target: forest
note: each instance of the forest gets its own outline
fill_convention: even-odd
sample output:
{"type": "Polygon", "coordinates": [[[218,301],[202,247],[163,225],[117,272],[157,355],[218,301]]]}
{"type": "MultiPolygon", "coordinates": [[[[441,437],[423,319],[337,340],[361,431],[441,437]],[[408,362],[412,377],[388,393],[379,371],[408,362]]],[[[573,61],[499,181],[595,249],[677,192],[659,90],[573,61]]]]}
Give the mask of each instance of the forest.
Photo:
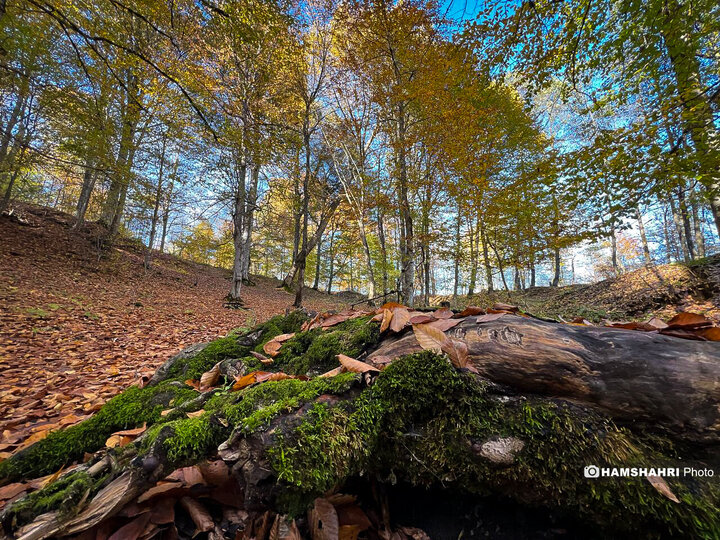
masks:
{"type": "Polygon", "coordinates": [[[720,138],[720,3],[712,0],[0,0],[0,538],[27,540],[222,540],[635,539],[720,539],[720,138]]]}
{"type": "Polygon", "coordinates": [[[2,5],[0,186],[3,210],[18,199],[73,212],[80,228],[87,219],[105,224],[104,243],[122,233],[144,242],[149,266],[155,249],[234,270],[228,298],[238,300],[251,273],[281,278],[289,290],[302,291],[299,283],[329,291],[353,289],[372,297],[398,290],[403,304],[428,305],[431,294],[471,295],[475,290],[515,289],[605,278],[653,262],[687,261],[710,254],[717,243],[720,214],[718,149],[718,7],[715,2],[634,2],[630,1],[434,3],[244,1],[118,2],[4,1],[2,5]],[[576,278],[575,259],[590,270],[576,278]]]}

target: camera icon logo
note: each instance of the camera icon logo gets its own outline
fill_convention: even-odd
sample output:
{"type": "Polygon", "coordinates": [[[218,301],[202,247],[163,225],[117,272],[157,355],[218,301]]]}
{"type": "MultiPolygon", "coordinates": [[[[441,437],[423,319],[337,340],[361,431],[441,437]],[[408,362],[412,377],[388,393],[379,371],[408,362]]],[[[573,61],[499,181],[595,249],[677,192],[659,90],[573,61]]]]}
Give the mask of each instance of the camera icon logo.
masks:
{"type": "Polygon", "coordinates": [[[584,476],[587,478],[598,478],[600,475],[600,470],[598,466],[593,465],[589,465],[584,467],[584,476]]]}

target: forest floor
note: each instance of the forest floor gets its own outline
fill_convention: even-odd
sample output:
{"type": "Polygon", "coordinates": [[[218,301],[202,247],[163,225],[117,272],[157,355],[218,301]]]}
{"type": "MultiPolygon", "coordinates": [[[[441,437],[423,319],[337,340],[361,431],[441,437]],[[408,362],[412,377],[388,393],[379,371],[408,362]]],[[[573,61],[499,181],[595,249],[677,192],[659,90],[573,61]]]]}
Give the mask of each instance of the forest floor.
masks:
{"type": "MultiPolygon", "coordinates": [[[[242,296],[247,309],[235,310],[221,307],[230,285],[229,271],[181,260],[173,256],[155,253],[150,271],[143,267],[143,248],[139,243],[121,242],[107,255],[97,249],[98,227],[90,224],[82,231],[72,231],[72,216],[45,208],[21,205],[17,209],[23,223],[0,216],[0,420],[0,460],[10,451],[45,436],[49,431],[78,422],[99,409],[108,400],[147,373],[151,373],[169,357],[188,345],[213,340],[238,327],[250,327],[288,309],[294,296],[276,287],[280,281],[259,277],[254,278],[256,285],[244,288],[242,296]]],[[[342,309],[348,305],[339,298],[308,289],[304,305],[313,310],[342,309]]]]}
{"type": "MultiPolygon", "coordinates": [[[[504,302],[519,306],[524,311],[540,317],[570,321],[579,316],[596,323],[605,320],[616,321],[645,320],[654,317],[666,320],[681,311],[700,313],[720,323],[720,255],[715,255],[686,264],[678,263],[644,267],[617,277],[592,284],[576,284],[556,288],[548,287],[535,287],[522,291],[497,291],[492,293],[482,292],[469,297],[465,295],[459,296],[454,303],[460,308],[470,305],[486,306],[496,302],[504,302]]],[[[442,301],[454,302],[452,296],[431,296],[431,303],[438,304],[442,301]]]]}

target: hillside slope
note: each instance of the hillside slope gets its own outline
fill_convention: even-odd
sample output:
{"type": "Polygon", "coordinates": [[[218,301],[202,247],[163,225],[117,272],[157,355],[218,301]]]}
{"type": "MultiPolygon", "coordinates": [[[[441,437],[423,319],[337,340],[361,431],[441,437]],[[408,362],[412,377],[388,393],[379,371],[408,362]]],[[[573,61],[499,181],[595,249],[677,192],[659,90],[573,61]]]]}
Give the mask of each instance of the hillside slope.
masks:
{"type": "MultiPolygon", "coordinates": [[[[255,324],[287,310],[294,296],[276,288],[278,281],[257,277],[255,286],[244,288],[243,297],[248,310],[223,309],[222,301],[230,286],[230,272],[156,253],[152,269],[144,271],[141,246],[122,242],[106,255],[97,250],[98,229],[91,224],[81,232],[71,230],[72,216],[45,208],[22,205],[19,209],[22,224],[5,216],[0,218],[0,400],[0,431],[4,432],[0,452],[30,435],[39,437],[59,423],[70,423],[98,409],[107,399],[138,379],[144,373],[153,371],[172,354],[191,344],[212,340],[236,328],[255,324]]],[[[306,307],[317,310],[341,308],[345,305],[335,297],[309,290],[306,295],[306,307]]]]}
{"type": "MultiPolygon", "coordinates": [[[[497,291],[493,293],[481,292],[470,297],[463,295],[457,298],[458,307],[469,305],[487,306],[495,302],[507,302],[519,306],[523,310],[542,317],[570,320],[576,317],[583,317],[596,323],[604,319],[617,320],[641,320],[656,316],[666,320],[679,311],[690,311],[704,314],[720,322],[720,254],[688,264],[675,263],[641,268],[614,278],[591,284],[581,284],[558,287],[536,287],[521,291],[497,291]]],[[[453,300],[451,296],[439,296],[432,299],[434,303],[453,300]]]]}

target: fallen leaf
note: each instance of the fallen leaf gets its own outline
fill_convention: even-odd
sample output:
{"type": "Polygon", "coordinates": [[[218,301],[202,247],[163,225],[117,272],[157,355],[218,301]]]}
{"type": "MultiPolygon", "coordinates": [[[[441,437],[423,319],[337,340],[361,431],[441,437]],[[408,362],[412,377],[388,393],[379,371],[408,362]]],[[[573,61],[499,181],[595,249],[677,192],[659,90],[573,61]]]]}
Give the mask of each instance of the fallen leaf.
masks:
{"type": "Polygon", "coordinates": [[[200,410],[192,412],[186,412],[186,416],[189,418],[196,418],[201,416],[205,413],[204,409],[200,409],[200,410]]]}
{"type": "Polygon", "coordinates": [[[423,324],[431,322],[438,320],[437,318],[432,315],[428,314],[422,314],[420,315],[415,315],[411,317],[409,322],[412,324],[423,324]]]}
{"type": "Polygon", "coordinates": [[[490,313],[483,315],[477,317],[476,322],[478,324],[487,322],[491,322],[499,319],[508,313],[506,312],[500,312],[498,313],[490,313]]]}
{"type": "Polygon", "coordinates": [[[333,505],[325,499],[321,498],[317,498],[308,513],[308,518],[311,534],[313,540],[338,540],[339,536],[339,526],[337,513],[333,505]]]}
{"type": "Polygon", "coordinates": [[[689,312],[680,312],[667,322],[669,328],[677,328],[688,329],[712,326],[712,321],[703,315],[689,312]]]}
{"type": "Polygon", "coordinates": [[[448,319],[452,317],[453,317],[454,313],[448,308],[441,308],[432,313],[438,319],[448,319]]]}
{"type": "Polygon", "coordinates": [[[439,329],[444,332],[454,327],[463,321],[460,319],[441,319],[428,323],[429,326],[439,329]]]}
{"type": "Polygon", "coordinates": [[[333,377],[345,372],[347,372],[346,371],[345,367],[341,365],[318,376],[320,378],[324,378],[333,377]]]}
{"type": "Polygon", "coordinates": [[[344,322],[351,317],[348,315],[339,314],[335,314],[323,320],[320,325],[323,329],[328,328],[344,322]]]}
{"type": "Polygon", "coordinates": [[[465,309],[455,316],[460,318],[464,317],[477,315],[481,315],[485,314],[485,309],[475,306],[467,306],[465,309]]]}
{"type": "Polygon", "coordinates": [[[258,359],[261,363],[266,364],[271,364],[274,362],[273,359],[269,358],[258,352],[254,351],[251,350],[250,353],[254,358],[258,359]]]}
{"type": "Polygon", "coordinates": [[[408,323],[410,318],[410,313],[408,309],[404,307],[399,307],[394,310],[392,317],[389,327],[391,331],[397,333],[402,331],[408,323]]]}
{"type": "Polygon", "coordinates": [[[413,325],[413,329],[416,339],[422,348],[426,350],[432,350],[438,353],[442,352],[443,344],[447,342],[449,339],[442,330],[432,327],[429,322],[428,324],[413,325]]]}
{"type": "Polygon", "coordinates": [[[664,496],[670,500],[676,503],[680,503],[679,499],[675,495],[670,488],[666,482],[661,476],[657,476],[647,475],[646,478],[655,489],[664,496]]]}
{"type": "Polygon", "coordinates": [[[218,362],[208,371],[202,374],[201,379],[200,377],[199,391],[204,391],[208,390],[216,385],[219,379],[220,375],[220,362],[218,362]]]}
{"type": "Polygon", "coordinates": [[[710,341],[720,341],[720,328],[716,327],[712,327],[710,328],[704,328],[696,330],[695,333],[706,339],[710,341]]]}
{"type": "Polygon", "coordinates": [[[387,302],[380,307],[380,309],[385,310],[392,310],[396,308],[401,308],[399,307],[407,308],[404,305],[397,302],[387,302]]]}
{"type": "Polygon", "coordinates": [[[390,325],[391,321],[393,317],[393,311],[389,310],[390,309],[385,309],[383,312],[383,316],[380,328],[381,333],[388,329],[390,325]]]}
{"type": "Polygon", "coordinates": [[[357,373],[376,372],[380,371],[376,367],[361,361],[356,360],[348,356],[342,354],[338,354],[337,357],[342,367],[344,367],[347,371],[357,373]]]}
{"type": "Polygon", "coordinates": [[[505,311],[511,313],[515,313],[519,311],[518,307],[510,304],[504,303],[494,303],[492,307],[492,309],[499,311],[505,311]]]}

